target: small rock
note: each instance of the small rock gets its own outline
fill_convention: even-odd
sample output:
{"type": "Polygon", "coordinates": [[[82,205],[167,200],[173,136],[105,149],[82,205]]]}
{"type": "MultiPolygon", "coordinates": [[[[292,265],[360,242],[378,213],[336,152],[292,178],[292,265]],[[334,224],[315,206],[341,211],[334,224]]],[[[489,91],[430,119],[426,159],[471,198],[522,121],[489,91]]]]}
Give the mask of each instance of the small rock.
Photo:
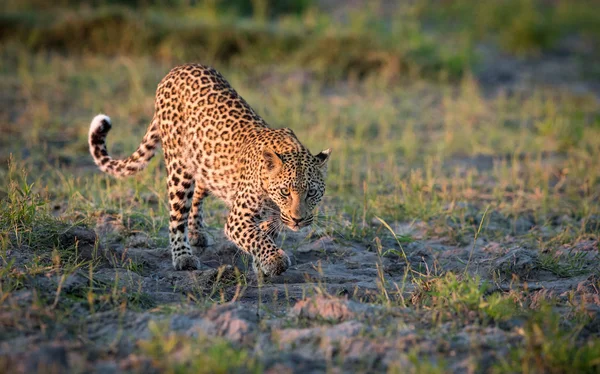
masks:
{"type": "Polygon", "coordinates": [[[355,337],[367,330],[367,326],[357,321],[348,321],[332,326],[298,329],[284,329],[274,331],[274,336],[281,348],[292,349],[302,344],[314,344],[321,341],[321,346],[330,346],[346,339],[355,337]]]}
{"type": "Polygon", "coordinates": [[[265,373],[272,374],[286,373],[291,372],[291,373],[314,374],[329,372],[335,373],[327,364],[324,359],[318,359],[315,357],[307,357],[294,351],[290,352],[280,352],[276,355],[269,356],[265,357],[265,365],[266,369],[265,373]]]}
{"type": "Polygon", "coordinates": [[[526,320],[524,317],[520,316],[515,316],[517,317],[513,317],[506,320],[502,320],[498,322],[498,326],[500,329],[508,331],[513,330],[517,328],[522,328],[525,326],[526,320]]]}
{"type": "Polygon", "coordinates": [[[293,374],[294,372],[293,368],[292,368],[281,363],[277,363],[272,366],[264,373],[269,374],[293,374]]]}
{"type": "Polygon", "coordinates": [[[235,271],[237,270],[228,264],[216,269],[212,268],[205,270],[196,270],[187,272],[181,271],[173,271],[166,274],[167,278],[173,285],[175,289],[183,293],[193,292],[194,293],[203,293],[212,292],[216,282],[221,282],[227,284],[236,284],[239,280],[240,273],[235,271]]]}
{"type": "MultiPolygon", "coordinates": [[[[505,216],[500,213],[496,211],[489,211],[485,216],[484,226],[486,230],[495,231],[504,231],[511,228],[510,222],[505,216]]],[[[479,212],[472,215],[466,215],[465,218],[468,222],[474,225],[479,225],[484,218],[484,212],[479,212]]]]}
{"type": "Polygon", "coordinates": [[[58,236],[60,247],[67,248],[73,247],[78,259],[81,260],[92,260],[97,259],[102,252],[101,251],[97,244],[97,234],[92,230],[79,226],[75,226],[70,228],[58,236]]]}
{"type": "MultiPolygon", "coordinates": [[[[600,247],[600,242],[597,240],[582,240],[575,243],[574,243],[571,249],[580,252],[589,252],[593,253],[597,251],[600,247]]],[[[590,259],[591,262],[594,259],[590,259]]]]}
{"type": "Polygon", "coordinates": [[[126,246],[129,247],[135,247],[133,248],[140,247],[145,248],[149,247],[153,247],[155,245],[151,238],[150,238],[148,234],[141,232],[137,232],[132,235],[130,235],[127,239],[126,246]]]}
{"type": "Polygon", "coordinates": [[[66,247],[71,246],[77,244],[82,244],[95,245],[97,237],[94,231],[84,227],[78,226],[74,226],[59,235],[60,244],[66,247]]]}
{"type": "MultiPolygon", "coordinates": [[[[77,292],[84,289],[89,286],[89,280],[85,276],[83,272],[79,269],[73,273],[69,275],[65,279],[62,284],[62,292],[68,294],[77,292]]],[[[55,281],[58,285],[62,276],[55,276],[55,281]]]]}
{"type": "Polygon", "coordinates": [[[350,339],[345,339],[340,342],[338,348],[340,356],[344,357],[346,361],[346,367],[351,366],[359,365],[370,369],[374,372],[381,371],[380,367],[378,371],[378,366],[387,354],[391,351],[395,351],[395,349],[390,342],[385,339],[373,339],[362,337],[358,337],[350,339]]]}
{"type": "Polygon", "coordinates": [[[322,296],[317,296],[312,298],[301,300],[294,306],[291,312],[292,315],[299,318],[316,319],[320,319],[335,322],[341,322],[352,318],[355,316],[355,312],[350,309],[348,301],[322,296]]]}
{"type": "Polygon", "coordinates": [[[289,350],[305,344],[314,344],[318,338],[319,331],[321,330],[317,328],[313,328],[297,329],[289,328],[287,329],[279,330],[275,330],[273,333],[275,342],[276,340],[279,344],[279,348],[289,350]]]}
{"type": "Polygon", "coordinates": [[[217,245],[214,251],[215,255],[216,255],[220,258],[227,259],[232,259],[236,257],[240,251],[239,250],[236,245],[228,241],[224,241],[217,245]]]}
{"type": "Polygon", "coordinates": [[[526,279],[533,270],[537,268],[538,257],[536,253],[522,248],[517,248],[511,250],[507,253],[494,261],[491,272],[499,271],[505,275],[511,276],[509,275],[515,274],[521,278],[526,279]]]}
{"type": "Polygon", "coordinates": [[[592,234],[600,232],[600,215],[592,215],[586,219],[585,222],[585,231],[588,233],[592,233],[592,234]]]}
{"type": "Polygon", "coordinates": [[[117,372],[118,372],[118,368],[119,368],[116,362],[108,361],[103,361],[94,364],[94,373],[97,374],[111,374],[117,372]]]}
{"type": "Polygon", "coordinates": [[[98,217],[96,224],[96,231],[100,236],[104,237],[114,235],[119,236],[123,236],[126,229],[122,222],[113,215],[109,214],[103,214],[98,217]]]}
{"type": "Polygon", "coordinates": [[[99,269],[94,275],[94,280],[97,280],[107,285],[113,285],[117,282],[119,289],[124,287],[131,291],[135,291],[139,289],[144,278],[137,273],[120,268],[106,268],[104,269],[99,269]]]}
{"type": "Polygon", "coordinates": [[[525,234],[532,229],[535,225],[534,221],[532,217],[520,216],[513,221],[513,232],[517,235],[521,235],[525,234]]]}
{"type": "Polygon", "coordinates": [[[212,308],[206,313],[206,318],[215,324],[216,330],[218,335],[223,337],[230,341],[243,344],[251,344],[255,339],[257,331],[258,317],[255,312],[238,304],[229,303],[227,304],[219,305],[212,308]]]}
{"type": "Polygon", "coordinates": [[[326,236],[298,247],[297,250],[300,253],[307,253],[313,251],[324,251],[331,250],[335,248],[335,243],[333,237],[326,236]]]}
{"type": "Polygon", "coordinates": [[[42,347],[30,353],[23,362],[26,368],[23,372],[32,373],[45,372],[52,373],[67,372],[69,367],[67,352],[64,346],[60,345],[56,346],[48,346],[42,347]]]}

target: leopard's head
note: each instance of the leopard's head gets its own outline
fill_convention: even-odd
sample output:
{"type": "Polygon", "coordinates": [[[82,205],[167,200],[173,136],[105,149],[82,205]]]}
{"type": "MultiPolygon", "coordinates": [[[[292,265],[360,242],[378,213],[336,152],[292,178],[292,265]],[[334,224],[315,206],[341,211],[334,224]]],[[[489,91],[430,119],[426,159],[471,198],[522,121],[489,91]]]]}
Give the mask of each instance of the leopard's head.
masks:
{"type": "Polygon", "coordinates": [[[278,206],[281,221],[292,230],[296,231],[311,224],[314,218],[313,213],[316,206],[320,203],[325,191],[325,179],[327,172],[327,163],[332,149],[325,150],[314,156],[307,151],[303,150],[279,154],[269,148],[265,148],[262,155],[264,163],[263,172],[263,186],[272,201],[278,206]]]}

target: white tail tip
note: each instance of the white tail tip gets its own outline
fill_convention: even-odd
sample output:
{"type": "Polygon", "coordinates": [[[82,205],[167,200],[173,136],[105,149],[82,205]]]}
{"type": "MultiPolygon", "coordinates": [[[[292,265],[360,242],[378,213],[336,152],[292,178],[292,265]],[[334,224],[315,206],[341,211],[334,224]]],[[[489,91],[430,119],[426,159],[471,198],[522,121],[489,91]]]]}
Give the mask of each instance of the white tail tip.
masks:
{"type": "Polygon", "coordinates": [[[101,114],[97,114],[93,119],[90,126],[90,131],[89,133],[91,134],[97,130],[97,129],[103,125],[104,121],[108,122],[109,126],[111,125],[111,121],[109,117],[107,115],[101,114]]]}

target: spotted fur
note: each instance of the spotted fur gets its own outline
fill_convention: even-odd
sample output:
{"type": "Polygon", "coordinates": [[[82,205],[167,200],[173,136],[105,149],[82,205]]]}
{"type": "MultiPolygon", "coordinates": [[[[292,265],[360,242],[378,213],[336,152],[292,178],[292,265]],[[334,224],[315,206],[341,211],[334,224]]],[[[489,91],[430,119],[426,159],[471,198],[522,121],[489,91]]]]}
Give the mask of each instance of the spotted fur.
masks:
{"type": "Polygon", "coordinates": [[[143,169],[155,153],[158,143],[162,143],[166,165],[170,213],[169,234],[173,265],[178,270],[197,269],[198,262],[189,245],[205,247],[207,240],[202,213],[202,204],[206,195],[211,194],[223,200],[230,208],[224,232],[237,246],[253,256],[256,267],[268,276],[282,274],[290,264],[288,256],[274,243],[273,236],[282,224],[295,231],[312,223],[314,209],[321,200],[325,191],[325,179],[330,149],[313,155],[302,145],[291,130],[286,128],[271,129],[238,94],[218,71],[195,63],[174,68],[158,85],[155,103],[155,114],[138,149],[127,159],[115,160],[108,155],[105,140],[112,124],[108,116],[97,115],[91,123],[88,142],[94,161],[102,171],[117,177],[131,175],[143,169]]]}

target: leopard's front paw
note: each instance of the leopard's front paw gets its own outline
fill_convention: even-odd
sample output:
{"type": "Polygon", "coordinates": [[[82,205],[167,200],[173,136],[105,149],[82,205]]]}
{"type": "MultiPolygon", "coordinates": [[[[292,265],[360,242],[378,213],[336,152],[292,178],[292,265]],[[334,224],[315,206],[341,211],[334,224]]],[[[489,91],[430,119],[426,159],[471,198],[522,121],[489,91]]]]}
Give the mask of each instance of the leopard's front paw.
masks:
{"type": "Polygon", "coordinates": [[[198,258],[193,255],[188,254],[184,254],[174,258],[173,263],[175,270],[197,270],[200,266],[198,258]]]}
{"type": "MultiPolygon", "coordinates": [[[[281,249],[279,249],[276,254],[273,255],[260,262],[260,269],[264,275],[271,277],[272,276],[276,276],[281,274],[287,270],[291,266],[291,262],[289,256],[281,249]]],[[[257,270],[255,267],[255,271],[257,270]]]]}

